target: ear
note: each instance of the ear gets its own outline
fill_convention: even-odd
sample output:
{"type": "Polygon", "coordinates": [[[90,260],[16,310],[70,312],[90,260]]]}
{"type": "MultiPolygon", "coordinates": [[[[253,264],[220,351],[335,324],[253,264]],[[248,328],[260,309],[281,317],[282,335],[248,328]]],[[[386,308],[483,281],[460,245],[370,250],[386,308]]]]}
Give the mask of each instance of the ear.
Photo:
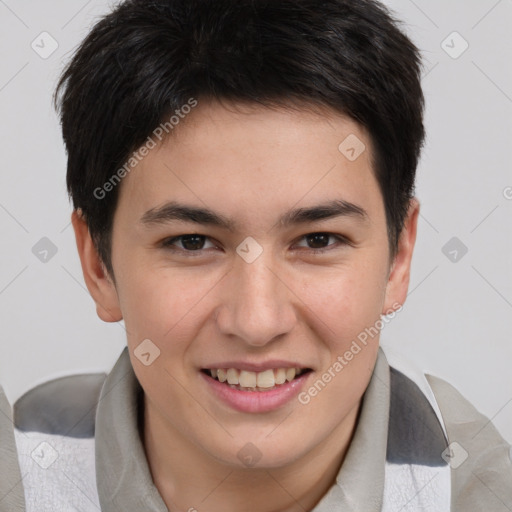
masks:
{"type": "Polygon", "coordinates": [[[382,314],[384,315],[401,308],[406,299],[407,295],[410,277],[410,270],[413,251],[416,239],[417,225],[420,207],[419,201],[415,198],[412,198],[409,204],[408,213],[401,233],[399,239],[398,250],[393,262],[386,287],[385,298],[382,314]]]}
{"type": "Polygon", "coordinates": [[[74,229],[77,247],[80,259],[85,282],[88,289],[92,297],[96,304],[96,311],[100,319],[106,322],[115,322],[122,319],[122,313],[120,307],[116,288],[105,268],[94,246],[87,224],[80,211],[74,210],[71,217],[71,221],[74,229]]]}

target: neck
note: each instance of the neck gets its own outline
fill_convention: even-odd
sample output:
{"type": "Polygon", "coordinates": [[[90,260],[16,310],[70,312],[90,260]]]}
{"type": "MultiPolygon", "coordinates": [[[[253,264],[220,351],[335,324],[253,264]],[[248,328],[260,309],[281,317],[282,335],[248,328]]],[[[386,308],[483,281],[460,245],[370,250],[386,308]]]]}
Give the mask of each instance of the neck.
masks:
{"type": "Polygon", "coordinates": [[[331,432],[329,436],[303,456],[283,466],[265,468],[257,467],[247,468],[223,463],[190,441],[150,407],[144,399],[144,415],[143,442],[153,480],[169,511],[182,510],[191,512],[205,510],[212,512],[239,512],[247,510],[254,512],[304,512],[313,509],[335,482],[337,475],[346,455],[356,427],[361,401],[350,412],[343,423],[331,432]]]}

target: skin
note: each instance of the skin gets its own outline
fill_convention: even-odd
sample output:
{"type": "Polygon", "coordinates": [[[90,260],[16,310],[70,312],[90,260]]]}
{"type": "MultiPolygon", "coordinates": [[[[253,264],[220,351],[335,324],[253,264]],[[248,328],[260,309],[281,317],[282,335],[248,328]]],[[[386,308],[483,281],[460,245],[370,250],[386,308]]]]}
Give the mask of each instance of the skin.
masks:
{"type": "Polygon", "coordinates": [[[353,435],[362,398],[376,361],[379,339],[378,334],[306,406],[295,399],[275,411],[255,414],[235,411],[211,395],[198,370],[226,359],[261,361],[275,358],[294,361],[313,369],[303,389],[308,389],[349,347],[362,331],[405,302],[419,211],[419,201],[412,199],[396,257],[390,261],[383,199],[370,165],[371,143],[367,132],[353,120],[332,112],[319,113],[201,101],[166,141],[151,151],[122,182],[113,226],[112,259],[116,285],[107,275],[78,211],[71,214],[85,281],[102,320],[110,322],[124,318],[131,361],[145,394],[143,441],[153,479],[169,510],[248,511],[301,511],[313,509],[334,482],[353,435]],[[141,215],[171,199],[195,206],[209,208],[238,222],[238,229],[232,233],[222,228],[177,221],[164,225],[142,226],[141,215]],[[343,199],[363,207],[369,215],[365,223],[354,216],[343,216],[285,228],[276,221],[287,209],[313,206],[332,199],[343,199]],[[367,148],[355,161],[349,161],[337,148],[349,134],[355,134],[367,148]],[[150,339],[162,351],[150,366],[143,365],[133,353],[143,339],[150,339]],[[247,236],[253,237],[264,250],[256,260],[248,264],[235,250],[247,236]],[[162,247],[162,240],[195,233],[205,236],[199,251],[179,240],[172,247],[162,247]],[[236,454],[250,441],[262,455],[255,467],[246,467],[236,454]],[[346,236],[352,244],[340,244],[334,236],[315,244],[305,236],[315,232],[346,236]],[[313,254],[313,248],[328,248],[324,254],[313,254]]]}

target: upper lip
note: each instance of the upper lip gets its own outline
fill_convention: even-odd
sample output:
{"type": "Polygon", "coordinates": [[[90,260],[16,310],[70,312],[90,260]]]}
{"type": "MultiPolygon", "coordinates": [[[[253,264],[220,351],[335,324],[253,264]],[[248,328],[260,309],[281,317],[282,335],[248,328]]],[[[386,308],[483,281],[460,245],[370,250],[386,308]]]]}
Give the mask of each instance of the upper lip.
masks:
{"type": "Polygon", "coordinates": [[[303,365],[299,363],[281,360],[271,360],[259,363],[255,363],[240,361],[226,361],[209,365],[201,369],[227,369],[231,368],[248,371],[257,372],[261,372],[269,369],[284,368],[294,368],[309,369],[310,367],[303,365]]]}

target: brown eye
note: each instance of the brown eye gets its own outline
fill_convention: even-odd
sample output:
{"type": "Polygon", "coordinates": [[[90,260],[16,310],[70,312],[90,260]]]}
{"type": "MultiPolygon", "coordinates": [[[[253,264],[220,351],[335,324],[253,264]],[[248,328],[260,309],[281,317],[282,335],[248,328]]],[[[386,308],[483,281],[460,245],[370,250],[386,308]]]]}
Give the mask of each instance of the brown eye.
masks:
{"type": "MultiPolygon", "coordinates": [[[[341,236],[328,233],[312,233],[305,235],[301,238],[306,241],[307,247],[311,249],[312,252],[317,253],[325,252],[340,246],[341,245],[349,245],[349,241],[345,238],[341,236]],[[329,239],[335,239],[338,243],[329,243],[329,239]]],[[[305,247],[303,246],[299,245],[299,247],[305,247]]]]}
{"type": "Polygon", "coordinates": [[[201,251],[204,247],[205,241],[209,240],[205,235],[195,234],[187,234],[171,238],[163,241],[162,246],[174,250],[176,242],[181,242],[181,247],[176,248],[177,251],[188,252],[196,252],[201,251]]]}
{"type": "Polygon", "coordinates": [[[306,238],[307,242],[309,243],[311,248],[316,249],[320,249],[324,248],[330,244],[328,244],[330,236],[330,235],[322,233],[314,233],[316,234],[307,235],[306,238]]]}

